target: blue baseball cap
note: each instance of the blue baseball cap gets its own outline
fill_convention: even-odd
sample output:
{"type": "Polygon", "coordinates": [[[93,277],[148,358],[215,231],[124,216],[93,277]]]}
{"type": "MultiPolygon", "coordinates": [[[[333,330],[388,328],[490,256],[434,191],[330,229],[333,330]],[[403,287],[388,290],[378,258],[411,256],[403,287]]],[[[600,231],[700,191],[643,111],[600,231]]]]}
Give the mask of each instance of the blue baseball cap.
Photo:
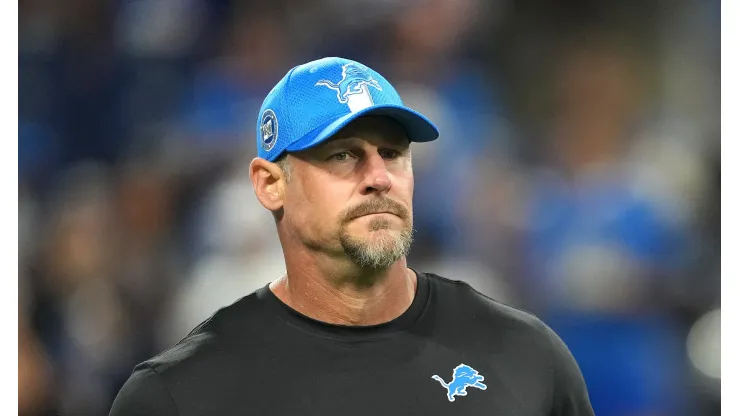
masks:
{"type": "Polygon", "coordinates": [[[404,128],[409,139],[414,142],[434,141],[439,135],[437,127],[422,114],[404,105],[399,95],[390,83],[378,73],[363,64],[343,58],[328,57],[297,66],[287,73],[268,94],[261,107],[257,122],[257,145],[259,157],[273,161],[284,152],[295,152],[307,149],[325,141],[355,119],[369,115],[391,117],[404,128]]]}

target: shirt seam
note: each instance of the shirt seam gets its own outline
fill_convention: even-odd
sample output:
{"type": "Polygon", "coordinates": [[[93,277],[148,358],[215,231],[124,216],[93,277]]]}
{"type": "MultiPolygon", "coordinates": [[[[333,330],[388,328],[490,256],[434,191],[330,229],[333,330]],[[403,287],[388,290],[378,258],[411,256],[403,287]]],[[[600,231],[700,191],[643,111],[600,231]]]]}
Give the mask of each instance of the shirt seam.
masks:
{"type": "Polygon", "coordinates": [[[468,283],[464,281],[459,280],[455,280],[438,275],[432,274],[434,276],[448,283],[458,286],[463,286],[471,290],[476,294],[488,300],[497,304],[502,305],[527,315],[531,318],[540,323],[542,322],[535,314],[531,312],[521,308],[493,298],[479,291],[474,287],[468,283]]]}
{"type": "Polygon", "coordinates": [[[555,345],[552,335],[546,326],[541,320],[537,319],[539,326],[544,330],[547,335],[548,343],[549,346],[548,351],[549,360],[548,361],[548,368],[551,372],[550,395],[550,414],[554,410],[555,402],[556,376],[556,368],[555,364],[556,360],[554,349],[555,345]]]}
{"type": "Polygon", "coordinates": [[[174,408],[177,415],[180,415],[181,412],[179,410],[176,402],[173,397],[171,392],[166,383],[164,382],[162,374],[157,371],[152,365],[148,363],[144,363],[145,368],[148,369],[154,373],[160,381],[162,385],[167,393],[168,397],[174,408]]]}

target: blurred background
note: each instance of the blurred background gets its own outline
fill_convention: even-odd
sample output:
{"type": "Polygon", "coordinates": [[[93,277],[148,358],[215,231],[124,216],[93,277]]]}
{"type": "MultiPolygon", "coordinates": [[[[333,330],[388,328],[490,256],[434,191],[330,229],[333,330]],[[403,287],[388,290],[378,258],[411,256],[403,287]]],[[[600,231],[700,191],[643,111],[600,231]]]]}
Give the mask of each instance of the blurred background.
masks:
{"type": "Polygon", "coordinates": [[[441,141],[414,146],[416,243],[409,261],[413,268],[467,281],[486,295],[535,313],[559,333],[574,353],[586,380],[597,416],[719,415],[720,396],[720,207],[720,0],[593,1],[465,0],[19,0],[19,415],[106,415],[113,398],[136,364],[171,346],[212,313],[279,276],[284,267],[271,216],[256,202],[246,170],[255,150],[256,115],[264,95],[292,66],[328,55],[356,59],[378,70],[397,86],[406,103],[428,115],[442,129],[441,141]]]}

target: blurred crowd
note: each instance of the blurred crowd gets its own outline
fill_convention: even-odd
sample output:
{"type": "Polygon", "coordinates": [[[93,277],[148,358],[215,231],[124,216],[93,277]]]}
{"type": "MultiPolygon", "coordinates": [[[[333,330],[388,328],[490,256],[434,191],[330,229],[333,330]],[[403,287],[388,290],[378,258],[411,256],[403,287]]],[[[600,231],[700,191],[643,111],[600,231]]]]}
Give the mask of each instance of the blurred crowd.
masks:
{"type": "Polygon", "coordinates": [[[104,415],[134,365],[175,343],[215,311],[280,276],[284,266],[271,215],[256,202],[246,168],[255,153],[256,114],[266,93],[292,66],[325,56],[341,56],[369,64],[395,84],[407,104],[428,115],[441,128],[441,140],[412,147],[416,179],[415,210],[416,242],[409,260],[413,268],[468,282],[486,295],[535,313],[562,335],[581,367],[598,416],[719,415],[719,272],[720,2],[716,0],[653,0],[649,1],[385,0],[19,0],[19,402],[21,415],[104,415]]]}

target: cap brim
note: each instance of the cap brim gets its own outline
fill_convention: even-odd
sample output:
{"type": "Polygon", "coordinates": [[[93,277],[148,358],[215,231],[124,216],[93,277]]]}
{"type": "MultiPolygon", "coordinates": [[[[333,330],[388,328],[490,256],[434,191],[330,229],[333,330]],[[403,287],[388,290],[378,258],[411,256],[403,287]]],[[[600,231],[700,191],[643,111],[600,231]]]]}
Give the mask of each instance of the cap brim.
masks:
{"type": "Polygon", "coordinates": [[[348,124],[362,116],[386,116],[398,122],[405,131],[410,141],[415,142],[426,142],[435,140],[440,136],[437,128],[430,120],[420,113],[407,107],[392,105],[378,105],[369,107],[353,113],[342,116],[319,127],[286,148],[287,152],[297,152],[311,148],[327,140],[348,124]]]}

